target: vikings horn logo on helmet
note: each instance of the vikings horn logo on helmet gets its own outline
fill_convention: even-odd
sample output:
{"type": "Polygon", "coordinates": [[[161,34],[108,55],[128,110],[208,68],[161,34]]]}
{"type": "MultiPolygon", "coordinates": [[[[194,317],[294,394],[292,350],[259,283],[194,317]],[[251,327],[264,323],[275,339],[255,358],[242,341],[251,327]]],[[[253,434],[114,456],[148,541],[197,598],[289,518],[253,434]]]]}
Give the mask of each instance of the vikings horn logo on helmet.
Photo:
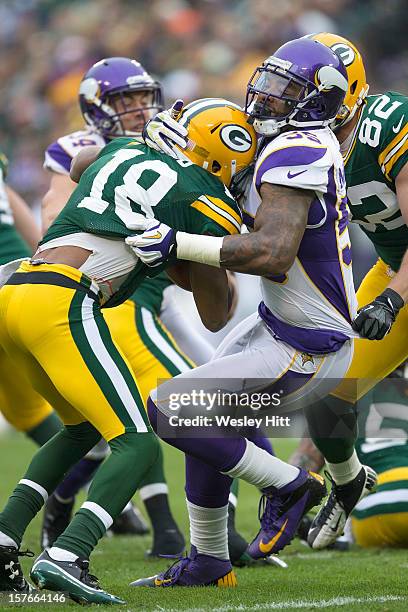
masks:
{"type": "Polygon", "coordinates": [[[347,92],[348,86],[348,81],[338,70],[331,66],[322,66],[316,74],[316,83],[318,86],[320,91],[328,91],[336,87],[345,92],[347,92]]]}

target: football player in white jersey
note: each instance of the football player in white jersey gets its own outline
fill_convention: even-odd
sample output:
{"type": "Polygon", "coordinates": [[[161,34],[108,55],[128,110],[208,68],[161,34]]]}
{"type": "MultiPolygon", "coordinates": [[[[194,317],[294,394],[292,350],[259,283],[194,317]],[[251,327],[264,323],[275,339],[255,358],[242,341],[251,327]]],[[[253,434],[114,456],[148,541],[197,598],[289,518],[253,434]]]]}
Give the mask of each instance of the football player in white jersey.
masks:
{"type": "MultiPolygon", "coordinates": [[[[142,235],[127,239],[139,257],[150,265],[157,265],[173,250],[179,258],[261,276],[263,298],[258,312],[237,326],[223,342],[210,363],[161,385],[150,397],[148,405],[150,420],[163,439],[187,453],[187,502],[190,519],[192,551],[189,557],[163,575],[136,581],[135,586],[216,584],[218,576],[225,575],[229,564],[226,542],[226,505],[231,477],[239,477],[262,489],[266,500],[260,531],[249,547],[250,554],[257,558],[279,551],[291,540],[305,509],[318,503],[325,490],[314,475],[292,467],[271,456],[243,436],[232,438],[206,438],[202,427],[202,439],[197,439],[197,431],[186,425],[177,431],[169,398],[173,392],[187,391],[189,383],[207,392],[216,389],[228,392],[256,391],[261,387],[281,392],[281,408],[287,410],[310,401],[313,393],[325,394],[346,372],[352,357],[353,333],[351,323],[357,310],[352,276],[344,170],[338,143],[329,126],[333,123],[348,87],[346,70],[340,59],[328,49],[307,38],[286,43],[257,69],[248,87],[246,106],[257,132],[267,137],[260,150],[248,199],[245,205],[244,218],[252,233],[221,239],[175,232],[169,242],[169,229],[153,219],[142,235]],[[168,238],[166,248],[158,235],[162,233],[168,238]]],[[[366,495],[375,482],[375,473],[362,466],[354,454],[348,467],[363,477],[361,496],[366,495]]],[[[177,121],[185,127],[196,110],[192,104],[184,109],[177,121]]],[[[197,150],[195,158],[205,164],[205,151],[197,150]]],[[[194,143],[188,142],[189,156],[194,152],[194,143]]]]}

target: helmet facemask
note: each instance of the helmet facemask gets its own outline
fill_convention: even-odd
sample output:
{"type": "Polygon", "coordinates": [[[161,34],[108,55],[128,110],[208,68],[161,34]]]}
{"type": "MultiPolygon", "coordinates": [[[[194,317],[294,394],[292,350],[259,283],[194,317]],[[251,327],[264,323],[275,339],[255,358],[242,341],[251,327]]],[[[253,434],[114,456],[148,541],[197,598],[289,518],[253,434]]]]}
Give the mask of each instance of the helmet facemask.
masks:
{"type": "Polygon", "coordinates": [[[330,120],[324,119],[326,107],[320,92],[322,87],[293,73],[288,69],[282,69],[280,58],[270,58],[278,62],[277,64],[266,62],[256,69],[248,85],[245,110],[250,116],[249,122],[252,123],[257,133],[267,136],[275,136],[286,126],[291,125],[297,127],[318,127],[330,124],[330,120]]]}
{"type": "Polygon", "coordinates": [[[109,58],[99,62],[92,67],[84,77],[79,87],[79,98],[81,110],[86,122],[101,134],[104,138],[109,139],[120,136],[140,137],[145,123],[164,108],[163,94],[161,85],[148,74],[139,63],[128,58],[109,58]]]}
{"type": "Polygon", "coordinates": [[[104,104],[104,108],[109,110],[110,117],[107,123],[110,121],[109,129],[110,137],[125,136],[140,137],[145,124],[159,112],[163,109],[162,101],[159,98],[157,90],[152,87],[134,90],[128,89],[112,93],[107,96],[104,104]]]}

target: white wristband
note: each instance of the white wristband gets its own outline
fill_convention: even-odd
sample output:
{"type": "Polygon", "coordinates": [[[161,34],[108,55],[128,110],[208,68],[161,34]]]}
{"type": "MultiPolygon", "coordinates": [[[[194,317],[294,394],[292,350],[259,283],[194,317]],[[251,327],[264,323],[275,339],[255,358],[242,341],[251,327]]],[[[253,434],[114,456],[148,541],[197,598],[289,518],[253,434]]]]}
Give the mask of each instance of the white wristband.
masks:
{"type": "Polygon", "coordinates": [[[223,241],[223,237],[206,236],[186,233],[179,231],[176,233],[177,251],[177,258],[179,259],[192,261],[209,265],[220,268],[220,253],[223,241]]]}

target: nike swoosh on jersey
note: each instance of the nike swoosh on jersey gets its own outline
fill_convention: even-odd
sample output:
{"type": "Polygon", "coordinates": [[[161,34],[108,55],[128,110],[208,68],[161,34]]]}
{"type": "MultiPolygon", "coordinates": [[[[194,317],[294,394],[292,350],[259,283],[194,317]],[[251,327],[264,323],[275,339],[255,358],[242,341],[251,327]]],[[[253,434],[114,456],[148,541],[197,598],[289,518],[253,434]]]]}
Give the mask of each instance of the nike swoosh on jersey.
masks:
{"type": "Polygon", "coordinates": [[[270,541],[265,544],[261,541],[259,545],[259,549],[264,553],[266,553],[270,552],[283,533],[287,524],[288,520],[287,518],[279,531],[270,541]]]}
{"type": "Polygon", "coordinates": [[[394,133],[398,133],[400,131],[405,115],[403,115],[400,120],[397,126],[393,126],[392,129],[394,133]]]}
{"type": "Polygon", "coordinates": [[[290,179],[294,178],[299,175],[307,171],[307,169],[306,169],[299,172],[293,173],[290,171],[287,173],[287,177],[290,179]]]}

